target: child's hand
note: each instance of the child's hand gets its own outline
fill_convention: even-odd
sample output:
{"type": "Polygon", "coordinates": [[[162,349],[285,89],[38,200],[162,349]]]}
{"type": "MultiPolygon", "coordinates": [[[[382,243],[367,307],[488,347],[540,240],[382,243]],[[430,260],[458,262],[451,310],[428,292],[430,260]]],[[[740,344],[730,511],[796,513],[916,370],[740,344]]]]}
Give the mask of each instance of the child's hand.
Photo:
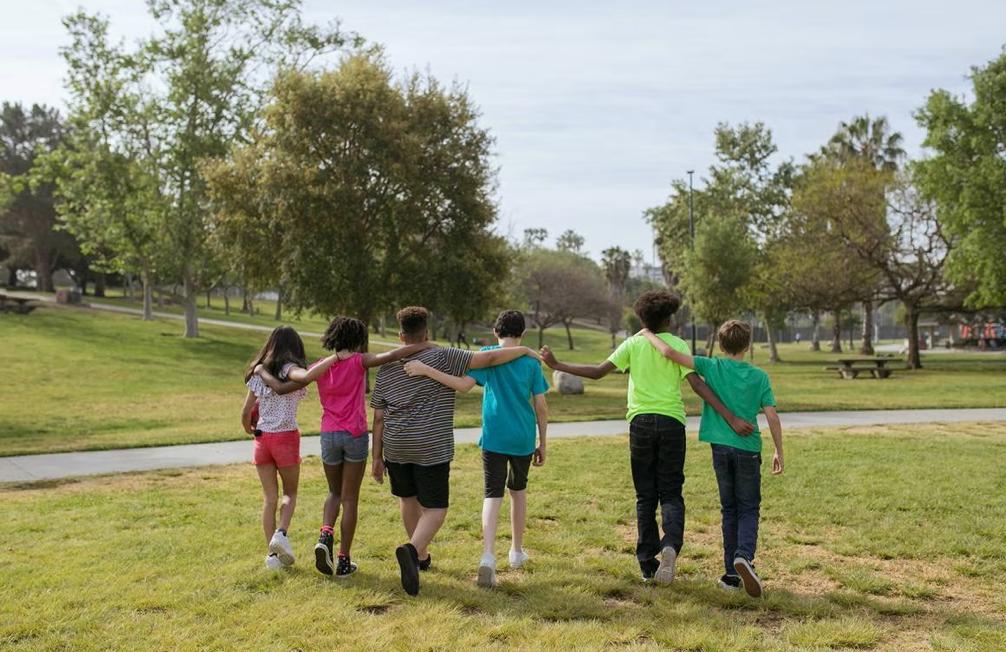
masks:
{"type": "Polygon", "coordinates": [[[738,417],[734,417],[730,424],[732,429],[740,436],[748,436],[754,432],[754,425],[738,417]]]}
{"type": "Polygon", "coordinates": [[[262,371],[264,370],[264,366],[261,364],[257,364],[253,370],[254,375],[261,375],[262,371]]]}
{"type": "Polygon", "coordinates": [[[420,376],[426,376],[429,369],[428,365],[418,360],[412,360],[405,363],[404,368],[407,375],[411,377],[420,376]]]}
{"type": "Polygon", "coordinates": [[[650,332],[648,328],[645,327],[641,329],[634,335],[639,336],[645,336],[650,332]]]}
{"type": "Polygon", "coordinates": [[[540,362],[542,360],[542,356],[536,351],[528,347],[523,347],[525,350],[525,355],[534,358],[540,362]]]}
{"type": "Polygon", "coordinates": [[[545,362],[547,366],[552,367],[557,363],[557,361],[554,354],[547,345],[541,348],[540,353],[541,360],[545,362]]]}
{"type": "Polygon", "coordinates": [[[533,458],[532,462],[533,466],[540,467],[544,465],[546,457],[546,449],[544,445],[537,447],[533,454],[533,458]]]}
{"type": "Polygon", "coordinates": [[[784,471],[784,463],[782,455],[778,451],[773,455],[772,466],[772,475],[781,475],[784,471]]]}
{"type": "Polygon", "coordinates": [[[383,480],[385,472],[385,466],[383,460],[375,457],[372,464],[372,475],[375,481],[380,484],[383,484],[383,480]]]}

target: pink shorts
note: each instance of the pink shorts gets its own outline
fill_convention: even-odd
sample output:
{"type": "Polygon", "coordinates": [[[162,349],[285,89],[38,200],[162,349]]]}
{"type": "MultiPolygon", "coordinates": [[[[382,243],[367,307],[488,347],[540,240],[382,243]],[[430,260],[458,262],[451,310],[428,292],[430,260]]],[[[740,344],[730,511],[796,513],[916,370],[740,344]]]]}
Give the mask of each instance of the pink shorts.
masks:
{"type": "Polygon", "coordinates": [[[300,448],[300,434],[298,430],[271,433],[266,431],[254,439],[253,461],[255,465],[264,465],[271,464],[279,468],[297,465],[301,463],[300,448]]]}

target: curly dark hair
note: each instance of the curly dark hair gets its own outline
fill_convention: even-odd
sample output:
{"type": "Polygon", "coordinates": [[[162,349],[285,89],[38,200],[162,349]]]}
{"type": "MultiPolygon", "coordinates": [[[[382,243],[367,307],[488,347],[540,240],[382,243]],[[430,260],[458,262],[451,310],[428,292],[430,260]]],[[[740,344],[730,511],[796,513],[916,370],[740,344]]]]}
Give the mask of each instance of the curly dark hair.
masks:
{"type": "Polygon", "coordinates": [[[367,326],[363,321],[352,317],[339,315],[332,319],[327,329],[321,339],[321,344],[326,350],[333,351],[347,350],[352,351],[361,351],[365,350],[369,337],[367,326]]]}
{"type": "Polygon", "coordinates": [[[409,337],[419,335],[426,331],[429,317],[429,312],[426,308],[418,306],[410,306],[400,309],[396,315],[401,331],[404,335],[409,337]]]}
{"type": "Polygon", "coordinates": [[[680,305],[680,298],[675,294],[667,290],[652,290],[644,293],[635,301],[633,309],[643,325],[650,330],[655,332],[666,327],[672,315],[676,313],[680,305]]]}
{"type": "Polygon", "coordinates": [[[526,329],[526,325],[525,318],[522,312],[515,310],[504,310],[498,316],[494,326],[494,330],[497,336],[503,338],[509,337],[513,338],[517,338],[522,336],[526,329]]]}

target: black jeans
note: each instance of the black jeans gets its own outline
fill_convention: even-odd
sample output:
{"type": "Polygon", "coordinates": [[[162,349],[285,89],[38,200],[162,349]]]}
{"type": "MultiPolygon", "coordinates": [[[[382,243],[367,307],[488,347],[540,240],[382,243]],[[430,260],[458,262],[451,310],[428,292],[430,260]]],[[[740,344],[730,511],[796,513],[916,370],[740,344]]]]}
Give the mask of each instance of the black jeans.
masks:
{"type": "Polygon", "coordinates": [[[712,444],[712,458],[720,495],[725,568],[728,575],[737,575],[732,562],[737,557],[742,557],[753,563],[756,549],[760,511],[760,476],[761,454],[726,446],[712,444]]]}
{"type": "Polygon", "coordinates": [[[632,419],[629,430],[631,471],[636,494],[637,520],[637,536],[636,557],[644,571],[653,570],[655,557],[668,545],[678,553],[682,547],[685,515],[685,505],[682,493],[686,445],[684,424],[673,418],[657,414],[639,414],[632,419]],[[663,538],[659,534],[655,514],[659,503],[663,538]]]}

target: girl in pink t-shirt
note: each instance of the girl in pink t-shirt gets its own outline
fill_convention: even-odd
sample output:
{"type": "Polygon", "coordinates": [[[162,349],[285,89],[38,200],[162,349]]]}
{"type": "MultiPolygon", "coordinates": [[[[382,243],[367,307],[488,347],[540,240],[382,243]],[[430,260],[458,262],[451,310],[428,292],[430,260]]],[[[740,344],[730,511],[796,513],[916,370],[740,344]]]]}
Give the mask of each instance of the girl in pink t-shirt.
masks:
{"type": "Polygon", "coordinates": [[[324,506],[321,532],[315,550],[317,569],[324,574],[342,577],[352,574],[358,567],[350,560],[350,550],[357,523],[359,490],[365,470],[369,444],[365,398],[367,369],[414,355],[434,345],[428,342],[404,346],[382,354],[364,353],[368,342],[368,326],[358,319],[338,315],[332,320],[321,341],[325,349],[336,352],[308,368],[292,367],[286,375],[292,383],[284,384],[267,372],[262,373],[263,380],[281,394],[316,380],[323,412],[321,427],[321,443],[322,459],[329,490],[324,506]],[[334,558],[334,526],[342,507],[339,557],[334,558]]]}

